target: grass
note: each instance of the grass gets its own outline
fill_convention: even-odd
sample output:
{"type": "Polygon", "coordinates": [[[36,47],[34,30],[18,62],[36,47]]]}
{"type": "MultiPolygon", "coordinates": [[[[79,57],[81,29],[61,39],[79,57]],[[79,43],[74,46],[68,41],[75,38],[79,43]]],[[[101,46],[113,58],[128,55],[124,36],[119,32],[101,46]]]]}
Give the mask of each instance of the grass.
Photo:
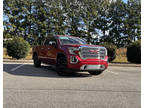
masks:
{"type": "MultiPolygon", "coordinates": [[[[117,55],[115,60],[113,60],[113,63],[117,63],[115,62],[120,63],[124,63],[122,62],[127,63],[128,61],[127,62],[126,52],[126,48],[120,48],[118,49],[117,49],[116,53],[117,55]]],[[[8,56],[6,52],[6,48],[3,48],[3,58],[6,59],[12,59],[12,57],[8,56]]],[[[31,48],[26,58],[24,59],[28,60],[31,60],[32,58],[32,48],[31,48]]]]}
{"type": "Polygon", "coordinates": [[[6,50],[6,48],[3,48],[3,58],[6,59],[11,59],[13,57],[8,56],[6,50]]]}
{"type": "Polygon", "coordinates": [[[117,48],[116,54],[116,58],[111,62],[118,62],[123,63],[121,62],[127,63],[128,61],[127,60],[126,53],[127,49],[125,48],[119,48],[118,50],[117,48]]]}
{"type": "MultiPolygon", "coordinates": [[[[12,59],[12,57],[8,56],[7,53],[6,48],[3,48],[3,59],[12,59]]],[[[27,54],[26,58],[23,59],[30,60],[32,59],[32,48],[30,48],[28,55],[27,54]]]]}

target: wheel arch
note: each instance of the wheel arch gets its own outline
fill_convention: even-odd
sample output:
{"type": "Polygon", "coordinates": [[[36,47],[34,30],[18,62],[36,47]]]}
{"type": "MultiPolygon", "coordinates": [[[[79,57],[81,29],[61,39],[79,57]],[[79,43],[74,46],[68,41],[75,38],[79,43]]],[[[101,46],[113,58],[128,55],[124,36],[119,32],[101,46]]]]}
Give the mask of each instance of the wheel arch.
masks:
{"type": "Polygon", "coordinates": [[[56,59],[56,64],[59,57],[65,57],[67,61],[67,55],[63,53],[58,53],[56,59]]]}

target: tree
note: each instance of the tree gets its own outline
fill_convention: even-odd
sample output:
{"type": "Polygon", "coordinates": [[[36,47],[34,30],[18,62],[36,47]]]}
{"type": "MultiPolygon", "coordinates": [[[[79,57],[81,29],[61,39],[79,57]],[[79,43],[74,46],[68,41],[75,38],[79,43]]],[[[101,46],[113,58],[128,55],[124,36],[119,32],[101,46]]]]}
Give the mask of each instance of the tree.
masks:
{"type": "Polygon", "coordinates": [[[99,36],[101,42],[111,42],[119,47],[125,46],[135,40],[140,39],[140,27],[141,29],[140,20],[141,15],[140,10],[140,0],[128,0],[128,3],[124,3],[123,0],[81,0],[83,1],[77,0],[37,0],[24,0],[26,1],[20,0],[4,0],[4,16],[8,18],[4,20],[4,37],[22,36],[26,40],[31,39],[40,44],[41,44],[44,39],[49,34],[59,34],[64,35],[64,34],[82,37],[87,39],[88,44],[89,43],[93,42],[94,44],[99,36]]]}
{"type": "Polygon", "coordinates": [[[96,18],[94,18],[94,21],[92,25],[93,29],[92,27],[93,31],[97,31],[98,36],[99,35],[101,31],[101,38],[102,40],[100,41],[108,41],[106,42],[111,41],[111,37],[108,37],[107,31],[108,33],[109,29],[110,21],[110,16],[108,16],[110,11],[109,10],[110,6],[110,2],[106,0],[101,0],[103,1],[99,1],[97,5],[97,9],[96,9],[98,12],[98,14],[96,18]]]}
{"type": "Polygon", "coordinates": [[[123,31],[124,33],[124,23],[126,14],[125,10],[126,4],[121,0],[117,0],[116,2],[112,2],[110,6],[109,13],[109,17],[110,21],[109,26],[109,40],[118,46],[121,46],[119,45],[123,43],[122,42],[121,39],[125,37],[123,31]]]}
{"type": "Polygon", "coordinates": [[[141,4],[140,0],[128,0],[127,6],[126,9],[126,15],[125,19],[126,17],[124,24],[125,31],[124,32],[125,36],[127,36],[127,40],[128,44],[134,41],[137,41],[135,40],[142,38],[140,37],[141,31],[141,11],[140,13],[141,8],[141,4]]]}

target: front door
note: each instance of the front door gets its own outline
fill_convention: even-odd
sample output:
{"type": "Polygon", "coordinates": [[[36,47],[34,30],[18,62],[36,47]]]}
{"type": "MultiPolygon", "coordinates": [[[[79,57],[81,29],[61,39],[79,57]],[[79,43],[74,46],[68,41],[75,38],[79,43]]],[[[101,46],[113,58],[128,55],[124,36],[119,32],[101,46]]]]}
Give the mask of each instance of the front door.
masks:
{"type": "Polygon", "coordinates": [[[40,51],[41,49],[40,53],[41,51],[41,57],[40,55],[41,60],[45,63],[49,63],[49,53],[50,49],[49,51],[50,48],[49,43],[49,39],[46,39],[43,45],[42,44],[40,51]]]}
{"type": "Polygon", "coordinates": [[[48,56],[50,64],[55,64],[56,63],[57,51],[58,50],[57,46],[57,42],[55,38],[51,38],[49,42],[49,51],[48,56]]]}

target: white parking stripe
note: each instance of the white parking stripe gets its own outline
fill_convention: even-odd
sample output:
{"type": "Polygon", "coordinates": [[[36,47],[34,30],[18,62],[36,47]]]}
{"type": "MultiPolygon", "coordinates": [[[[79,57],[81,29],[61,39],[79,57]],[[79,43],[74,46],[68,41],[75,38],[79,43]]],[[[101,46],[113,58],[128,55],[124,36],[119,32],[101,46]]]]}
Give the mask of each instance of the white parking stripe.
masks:
{"type": "Polygon", "coordinates": [[[14,71],[25,65],[26,64],[22,64],[16,67],[11,69],[10,71],[14,71]]]}
{"type": "Polygon", "coordinates": [[[111,71],[107,70],[107,72],[117,75],[118,75],[118,73],[111,71]]]}

